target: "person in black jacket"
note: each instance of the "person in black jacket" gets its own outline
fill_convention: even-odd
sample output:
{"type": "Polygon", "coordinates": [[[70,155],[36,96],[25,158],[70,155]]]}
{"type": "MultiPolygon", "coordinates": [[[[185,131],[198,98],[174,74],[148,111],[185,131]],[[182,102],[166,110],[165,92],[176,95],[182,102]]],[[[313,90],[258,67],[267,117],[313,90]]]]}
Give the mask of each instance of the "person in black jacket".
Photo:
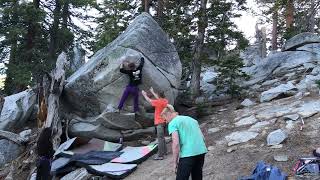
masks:
{"type": "Polygon", "coordinates": [[[52,129],[50,128],[44,128],[40,134],[40,135],[37,141],[36,151],[38,156],[37,167],[37,173],[36,180],[51,180],[52,178],[51,174],[50,176],[51,163],[54,153],[52,141],[52,129]]]}
{"type": "Polygon", "coordinates": [[[139,94],[139,90],[138,85],[141,84],[142,78],[142,70],[144,63],[144,59],[145,58],[141,57],[139,66],[137,68],[135,64],[136,63],[131,62],[127,64],[128,68],[129,69],[125,69],[124,67],[124,63],[123,62],[120,66],[120,72],[128,75],[129,77],[129,83],[126,87],[121,98],[120,102],[118,106],[119,112],[123,107],[124,103],[130,94],[133,95],[134,99],[134,112],[138,112],[139,110],[138,104],[139,94]]]}

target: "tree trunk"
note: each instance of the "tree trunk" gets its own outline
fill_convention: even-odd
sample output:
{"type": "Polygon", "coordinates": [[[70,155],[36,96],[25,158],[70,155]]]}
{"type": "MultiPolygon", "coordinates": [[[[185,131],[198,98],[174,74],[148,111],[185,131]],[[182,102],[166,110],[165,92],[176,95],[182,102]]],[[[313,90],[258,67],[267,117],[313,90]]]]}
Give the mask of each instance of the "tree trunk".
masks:
{"type": "Polygon", "coordinates": [[[288,29],[292,28],[294,19],[294,0],[287,0],[286,9],[286,28],[288,29]]]}
{"type": "Polygon", "coordinates": [[[261,57],[264,58],[266,57],[267,49],[266,44],[267,46],[266,33],[266,27],[262,27],[261,30],[262,37],[261,46],[261,57]]]}
{"type": "Polygon", "coordinates": [[[276,50],[278,49],[277,45],[277,41],[278,29],[277,30],[278,22],[278,13],[276,8],[273,12],[272,17],[272,41],[271,39],[272,43],[271,41],[272,45],[272,50],[276,50]]]}
{"type": "Polygon", "coordinates": [[[49,52],[50,64],[54,65],[53,64],[56,58],[57,41],[57,37],[60,21],[59,23],[61,14],[60,12],[61,10],[61,4],[60,0],[55,0],[55,8],[53,14],[53,23],[50,29],[50,35],[49,52]]]}
{"type": "Polygon", "coordinates": [[[314,33],[315,31],[315,21],[316,9],[316,5],[315,0],[311,0],[311,6],[309,12],[308,18],[308,22],[307,31],[314,33]]]}
{"type": "Polygon", "coordinates": [[[65,0],[63,5],[62,14],[62,28],[63,28],[67,29],[68,27],[67,28],[68,23],[68,19],[70,14],[69,11],[69,0],[65,0]]]}
{"type": "Polygon", "coordinates": [[[162,28],[163,23],[164,9],[164,0],[158,0],[157,3],[158,1],[157,10],[157,17],[158,23],[162,28]]]}
{"type": "Polygon", "coordinates": [[[60,137],[62,133],[61,118],[60,120],[59,111],[59,104],[60,96],[62,92],[64,86],[65,78],[65,68],[68,62],[67,61],[66,55],[63,51],[59,56],[56,63],[56,68],[52,71],[50,75],[51,77],[51,82],[49,92],[49,96],[47,99],[48,108],[47,109],[47,119],[46,117],[45,127],[51,127],[53,131],[53,142],[53,148],[56,149],[59,147],[60,141],[60,137]]]}
{"type": "Polygon", "coordinates": [[[151,13],[149,12],[150,8],[150,4],[151,0],[143,0],[144,2],[144,11],[148,13],[151,13]]]}
{"type": "Polygon", "coordinates": [[[191,95],[192,99],[194,99],[200,95],[200,83],[201,63],[201,57],[204,41],[205,29],[206,31],[207,23],[206,8],[207,0],[201,0],[200,8],[199,10],[198,31],[194,48],[192,63],[192,77],[190,85],[191,87],[191,95]]]}

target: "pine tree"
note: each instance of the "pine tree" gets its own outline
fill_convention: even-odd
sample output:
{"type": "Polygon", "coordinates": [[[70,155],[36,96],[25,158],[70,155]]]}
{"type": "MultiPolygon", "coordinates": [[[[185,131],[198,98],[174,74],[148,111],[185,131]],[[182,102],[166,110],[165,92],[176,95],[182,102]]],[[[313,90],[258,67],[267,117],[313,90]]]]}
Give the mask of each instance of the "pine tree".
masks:
{"type": "Polygon", "coordinates": [[[112,41],[122,32],[126,29],[129,23],[137,14],[138,8],[138,4],[133,3],[132,4],[130,0],[104,0],[104,1],[102,5],[99,9],[102,14],[102,16],[96,20],[99,25],[98,25],[96,38],[97,40],[93,48],[95,52],[96,51],[102,48],[112,41]]]}

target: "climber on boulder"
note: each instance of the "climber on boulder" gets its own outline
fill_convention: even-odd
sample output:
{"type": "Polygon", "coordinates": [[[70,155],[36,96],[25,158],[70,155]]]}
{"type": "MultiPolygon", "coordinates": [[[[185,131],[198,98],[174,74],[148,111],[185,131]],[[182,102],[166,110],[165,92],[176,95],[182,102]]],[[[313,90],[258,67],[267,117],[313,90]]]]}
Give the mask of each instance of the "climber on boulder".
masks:
{"type": "Polygon", "coordinates": [[[129,83],[126,87],[124,91],[118,106],[118,111],[122,110],[124,104],[126,100],[130,94],[133,95],[134,99],[134,111],[135,113],[139,111],[138,101],[139,97],[139,90],[138,85],[141,84],[142,76],[142,69],[144,65],[144,59],[145,58],[141,57],[139,66],[137,68],[134,62],[130,62],[124,61],[120,66],[120,72],[128,75],[129,77],[129,83]]]}

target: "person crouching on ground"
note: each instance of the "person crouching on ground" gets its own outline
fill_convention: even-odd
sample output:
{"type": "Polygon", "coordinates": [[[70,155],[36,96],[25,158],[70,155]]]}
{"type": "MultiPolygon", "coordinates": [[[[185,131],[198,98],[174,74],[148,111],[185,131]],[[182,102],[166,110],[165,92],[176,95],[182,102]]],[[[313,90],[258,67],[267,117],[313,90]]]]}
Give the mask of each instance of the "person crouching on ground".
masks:
{"type": "Polygon", "coordinates": [[[36,151],[38,156],[36,180],[51,180],[52,178],[52,176],[50,174],[51,167],[51,163],[54,153],[52,141],[52,129],[50,128],[44,128],[40,134],[40,135],[37,141],[36,151]]]}
{"type": "Polygon", "coordinates": [[[207,149],[205,144],[204,137],[198,124],[197,120],[187,116],[182,116],[177,113],[174,109],[172,105],[168,104],[166,108],[162,111],[161,116],[168,124],[168,130],[172,137],[173,166],[176,173],[176,180],[188,180],[191,173],[192,180],[202,180],[202,172],[205,156],[207,149]]]}
{"type": "Polygon", "coordinates": [[[156,127],[157,136],[158,142],[158,153],[157,157],[153,158],[156,160],[163,160],[166,153],[166,147],[164,135],[165,133],[165,121],[160,115],[163,110],[167,105],[169,100],[165,99],[165,96],[163,92],[158,93],[160,94],[155,93],[152,87],[151,86],[150,91],[155,99],[150,99],[153,97],[148,96],[146,92],[142,90],[142,94],[147,101],[155,108],[154,119],[154,123],[156,127]]]}
{"type": "Polygon", "coordinates": [[[142,78],[142,70],[144,63],[144,59],[145,58],[141,57],[139,66],[137,68],[134,62],[126,62],[128,61],[123,62],[120,66],[120,72],[128,75],[129,77],[129,83],[126,87],[124,91],[118,106],[118,109],[119,113],[123,106],[126,100],[130,94],[133,95],[134,99],[134,111],[135,113],[139,111],[138,101],[139,97],[139,90],[138,85],[141,84],[142,78]],[[128,68],[129,69],[124,68],[124,65],[125,63],[128,68]]]}

